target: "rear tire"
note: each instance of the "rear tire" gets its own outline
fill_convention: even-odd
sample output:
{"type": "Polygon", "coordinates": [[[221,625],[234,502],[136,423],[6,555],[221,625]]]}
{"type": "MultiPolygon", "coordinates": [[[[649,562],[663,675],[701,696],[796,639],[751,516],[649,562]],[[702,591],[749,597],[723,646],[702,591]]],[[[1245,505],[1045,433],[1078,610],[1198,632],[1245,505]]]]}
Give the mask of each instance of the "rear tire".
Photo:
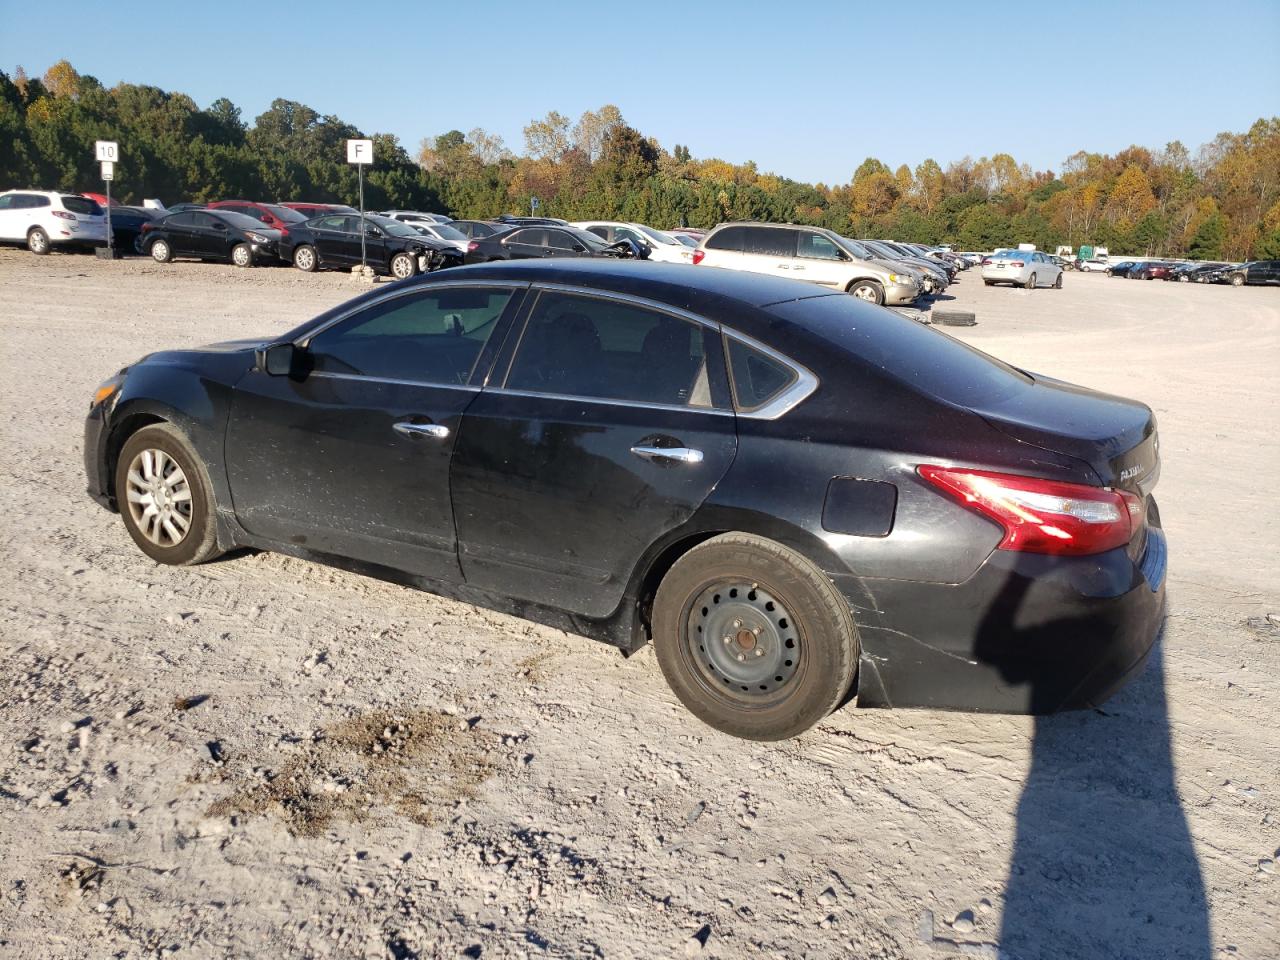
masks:
{"type": "Polygon", "coordinates": [[[293,257],[293,262],[295,267],[305,272],[313,272],[317,270],[318,266],[318,257],[314,247],[304,244],[295,249],[293,257]]]}
{"type": "Polygon", "coordinates": [[[730,532],[697,545],[677,560],[659,585],[653,608],[654,649],[666,680],[682,703],[704,723],[733,736],[766,742],[797,736],[830,714],[846,697],[855,677],[859,650],[858,635],[847,602],[818,568],[796,551],[760,536],[730,532]]]}
{"type": "Polygon", "coordinates": [[[215,506],[207,471],[185,436],[171,424],[161,423],[144,427],[128,437],[121,449],[115,472],[115,495],[125,527],[140,550],[157,562],[170,565],[194,565],[211,559],[219,553],[216,540],[215,506]]]}
{"type": "Polygon", "coordinates": [[[985,286],[995,286],[995,281],[990,279],[985,279],[985,277],[983,281],[985,286]]]}
{"type": "Polygon", "coordinates": [[[880,284],[872,280],[861,280],[851,283],[846,292],[860,300],[878,305],[883,305],[885,301],[884,290],[880,284]]]}
{"type": "Polygon", "coordinates": [[[1024,289],[1034,289],[1037,284],[1037,275],[1033,272],[1028,278],[1024,285],[1024,289]]]}
{"type": "Polygon", "coordinates": [[[253,264],[253,258],[252,251],[248,244],[242,243],[238,243],[231,249],[231,261],[236,267],[243,268],[250,268],[253,264]]]}
{"type": "Polygon", "coordinates": [[[157,239],[151,245],[150,250],[150,254],[154,261],[158,263],[167,263],[171,262],[173,257],[171,248],[167,241],[162,239],[157,239]]]}
{"type": "Polygon", "coordinates": [[[47,234],[41,227],[35,227],[27,234],[27,245],[30,252],[37,255],[47,255],[50,251],[51,245],[47,234]]]}
{"type": "Polygon", "coordinates": [[[389,265],[389,271],[394,278],[401,280],[413,277],[417,272],[417,258],[410,253],[398,253],[391,258],[389,265]]]}

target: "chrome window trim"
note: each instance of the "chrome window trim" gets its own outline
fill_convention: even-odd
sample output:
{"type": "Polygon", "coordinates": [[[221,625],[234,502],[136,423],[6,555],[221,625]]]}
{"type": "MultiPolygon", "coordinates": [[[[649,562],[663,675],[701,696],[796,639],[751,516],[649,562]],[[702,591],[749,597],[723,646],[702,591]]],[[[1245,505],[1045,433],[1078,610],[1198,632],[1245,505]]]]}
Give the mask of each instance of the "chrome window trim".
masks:
{"type": "Polygon", "coordinates": [[[436,389],[451,389],[477,393],[481,391],[482,387],[466,384],[456,384],[431,381],[420,381],[404,379],[342,373],[327,371],[312,371],[307,375],[307,379],[314,378],[334,379],[402,386],[425,387],[436,389]]]}
{"type": "Polygon", "coordinates": [[[510,389],[503,387],[486,387],[483,392],[491,394],[592,404],[601,404],[611,406],[659,410],[673,412],[687,412],[723,416],[736,416],[733,410],[721,408],[657,403],[616,399],[510,389]]]}
{"type": "Polygon", "coordinates": [[[496,280],[466,279],[456,279],[417,285],[409,289],[391,290],[382,296],[363,302],[357,306],[327,321],[323,325],[308,332],[294,341],[295,345],[304,348],[308,348],[312,340],[323,332],[367,309],[381,305],[392,300],[420,293],[456,287],[493,287],[510,289],[514,292],[530,287],[530,282],[496,280]]]}
{"type": "MultiPolygon", "coordinates": [[[[724,328],[724,335],[777,361],[793,371],[797,375],[791,384],[765,403],[755,408],[737,408],[737,415],[744,418],[759,420],[777,420],[797,406],[815,392],[820,382],[816,375],[807,368],[771,347],[755,339],[728,328],[724,328]]],[[[735,406],[737,405],[737,392],[733,382],[733,371],[731,359],[726,349],[726,363],[734,396],[735,406]]]]}
{"type": "Polygon", "coordinates": [[[722,330],[721,325],[704,317],[668,304],[628,294],[574,285],[551,282],[535,282],[531,286],[536,291],[545,290],[589,296],[598,299],[613,300],[671,315],[677,318],[696,323],[718,332],[722,330]]]}

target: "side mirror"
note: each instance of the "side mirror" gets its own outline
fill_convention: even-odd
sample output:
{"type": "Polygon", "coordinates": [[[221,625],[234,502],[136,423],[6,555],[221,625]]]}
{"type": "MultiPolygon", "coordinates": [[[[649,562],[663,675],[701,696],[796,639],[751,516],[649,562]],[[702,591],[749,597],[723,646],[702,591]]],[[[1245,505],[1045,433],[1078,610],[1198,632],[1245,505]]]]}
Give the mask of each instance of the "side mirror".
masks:
{"type": "Polygon", "coordinates": [[[293,342],[281,342],[258,348],[255,352],[255,366],[257,370],[271,376],[288,376],[293,372],[298,353],[298,349],[293,342]]]}
{"type": "Polygon", "coordinates": [[[382,235],[380,229],[374,226],[369,226],[366,230],[366,235],[372,237],[379,237],[382,235]]]}
{"type": "Polygon", "coordinates": [[[582,253],[586,251],[586,249],[583,245],[575,243],[572,248],[576,252],[582,253]]]}

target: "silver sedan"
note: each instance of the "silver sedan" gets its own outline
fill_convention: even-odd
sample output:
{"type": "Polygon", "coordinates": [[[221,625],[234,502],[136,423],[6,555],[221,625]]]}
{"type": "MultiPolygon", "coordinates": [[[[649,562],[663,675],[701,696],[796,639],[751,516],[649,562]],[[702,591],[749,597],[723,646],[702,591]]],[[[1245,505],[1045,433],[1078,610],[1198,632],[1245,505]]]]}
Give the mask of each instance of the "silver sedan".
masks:
{"type": "Polygon", "coordinates": [[[1036,251],[1009,251],[995,254],[983,260],[982,275],[984,284],[990,286],[999,283],[1009,283],[1027,288],[1044,287],[1062,288],[1062,269],[1049,255],[1036,251]]]}

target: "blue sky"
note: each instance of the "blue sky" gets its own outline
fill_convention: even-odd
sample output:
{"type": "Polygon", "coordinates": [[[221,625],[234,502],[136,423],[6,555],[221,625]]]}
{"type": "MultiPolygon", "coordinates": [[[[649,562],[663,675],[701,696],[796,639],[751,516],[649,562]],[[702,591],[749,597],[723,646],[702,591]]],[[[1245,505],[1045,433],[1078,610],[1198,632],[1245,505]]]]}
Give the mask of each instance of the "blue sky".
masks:
{"type": "Polygon", "coordinates": [[[1039,169],[1055,169],[1077,148],[1110,153],[1134,143],[1157,148],[1177,138],[1193,150],[1222,130],[1242,131],[1259,117],[1280,114],[1280,0],[1244,0],[1220,6],[1199,2],[891,3],[677,0],[420,3],[238,2],[167,3],[0,0],[0,68],[11,74],[18,63],[35,76],[61,57],[109,86],[121,80],[189,93],[202,107],[225,95],[251,120],[277,96],[296,100],[373,132],[394,132],[412,152],[423,136],[481,126],[522,152],[522,126],[554,109],[573,117],[612,102],[631,124],[668,147],[686,143],[696,158],[715,156],[807,181],[846,183],[863,158],[874,155],[891,166],[1005,152],[1039,169]]]}

